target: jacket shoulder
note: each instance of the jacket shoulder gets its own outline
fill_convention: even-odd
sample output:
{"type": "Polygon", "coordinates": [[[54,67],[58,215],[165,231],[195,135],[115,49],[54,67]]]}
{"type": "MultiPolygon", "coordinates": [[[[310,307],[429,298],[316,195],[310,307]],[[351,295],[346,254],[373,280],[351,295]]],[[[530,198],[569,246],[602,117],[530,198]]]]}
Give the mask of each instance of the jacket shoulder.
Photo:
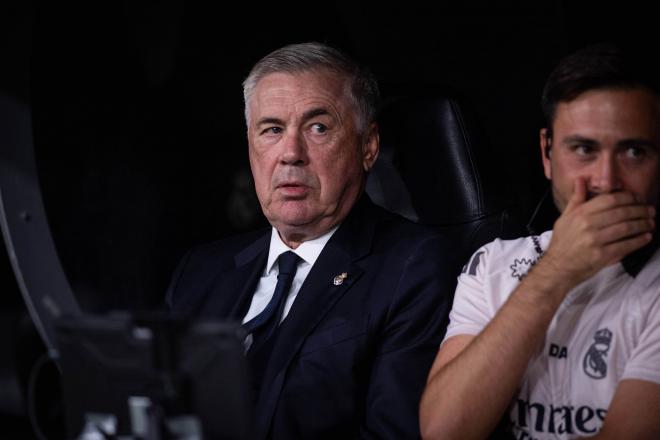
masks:
{"type": "Polygon", "coordinates": [[[233,260],[236,254],[261,239],[266,239],[269,237],[270,227],[231,236],[210,242],[203,243],[193,247],[189,250],[184,258],[193,258],[196,260],[206,260],[213,264],[226,260],[233,260]]]}
{"type": "Polygon", "coordinates": [[[189,250],[180,260],[171,278],[165,301],[168,308],[173,309],[188,292],[198,292],[207,290],[219,275],[235,270],[237,255],[252,247],[256,249],[262,249],[267,246],[270,235],[270,227],[259,230],[234,236],[198,245],[189,250]]]}
{"type": "Polygon", "coordinates": [[[419,224],[377,206],[374,206],[372,213],[375,223],[375,230],[378,241],[384,246],[402,246],[409,247],[425,241],[430,240],[441,242],[447,241],[450,237],[438,228],[432,226],[419,224]]]}

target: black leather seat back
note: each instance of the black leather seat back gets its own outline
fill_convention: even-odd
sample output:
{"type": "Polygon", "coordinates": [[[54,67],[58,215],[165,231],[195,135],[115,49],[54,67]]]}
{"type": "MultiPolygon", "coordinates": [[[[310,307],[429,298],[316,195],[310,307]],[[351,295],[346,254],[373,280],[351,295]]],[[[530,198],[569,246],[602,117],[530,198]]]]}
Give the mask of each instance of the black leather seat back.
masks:
{"type": "Polygon", "coordinates": [[[379,119],[381,136],[381,152],[367,183],[367,191],[375,203],[419,223],[432,225],[458,235],[460,251],[465,259],[479,246],[498,237],[509,238],[523,234],[522,224],[518,219],[516,204],[511,198],[506,174],[511,171],[498,169],[488,145],[473,116],[466,113],[459,99],[451,96],[435,97],[407,97],[394,100],[384,105],[379,119]]]}

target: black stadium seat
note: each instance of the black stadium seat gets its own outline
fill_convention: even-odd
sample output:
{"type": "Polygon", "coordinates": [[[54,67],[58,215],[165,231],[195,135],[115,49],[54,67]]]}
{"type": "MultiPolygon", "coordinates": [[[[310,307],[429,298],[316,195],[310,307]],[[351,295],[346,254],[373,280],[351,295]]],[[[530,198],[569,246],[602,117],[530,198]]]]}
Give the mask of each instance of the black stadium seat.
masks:
{"type": "Polygon", "coordinates": [[[488,167],[495,162],[487,160],[492,154],[479,127],[464,109],[464,104],[455,97],[444,95],[437,97],[405,97],[392,100],[384,105],[379,118],[381,137],[381,152],[367,183],[367,191],[375,203],[419,223],[431,225],[447,231],[456,237],[458,257],[465,261],[474,250],[497,237],[508,238],[525,235],[516,204],[510,198],[505,176],[488,167]]]}

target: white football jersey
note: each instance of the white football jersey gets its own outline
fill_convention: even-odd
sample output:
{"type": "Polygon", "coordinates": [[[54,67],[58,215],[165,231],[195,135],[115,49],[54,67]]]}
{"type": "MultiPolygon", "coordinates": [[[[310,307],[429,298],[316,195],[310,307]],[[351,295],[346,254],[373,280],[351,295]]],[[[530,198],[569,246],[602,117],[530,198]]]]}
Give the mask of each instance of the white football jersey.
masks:
{"type": "MultiPolygon", "coordinates": [[[[657,251],[635,277],[630,276],[620,263],[604,268],[593,277],[574,288],[562,302],[548,328],[543,348],[531,360],[510,410],[510,416],[516,439],[570,439],[596,435],[601,427],[618,383],[623,379],[640,379],[660,384],[660,251],[657,251]]],[[[539,257],[531,236],[515,240],[495,240],[476,251],[459,277],[448,330],[445,339],[461,334],[476,335],[486,326],[539,257]]],[[[542,249],[546,249],[551,237],[551,230],[538,237],[542,249]]]]}

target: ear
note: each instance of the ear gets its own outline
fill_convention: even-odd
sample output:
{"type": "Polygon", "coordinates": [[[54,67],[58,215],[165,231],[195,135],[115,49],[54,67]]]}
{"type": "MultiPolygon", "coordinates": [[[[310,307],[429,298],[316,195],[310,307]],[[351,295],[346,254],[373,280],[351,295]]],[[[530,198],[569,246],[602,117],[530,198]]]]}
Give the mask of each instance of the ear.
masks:
{"type": "Polygon", "coordinates": [[[542,128],[540,131],[540,145],[542,162],[543,162],[544,173],[547,179],[551,181],[552,175],[551,160],[552,154],[551,150],[552,146],[552,141],[548,136],[548,132],[547,128],[542,128]]]}
{"type": "Polygon", "coordinates": [[[378,125],[374,122],[369,126],[367,135],[364,139],[362,149],[362,163],[364,171],[367,172],[372,168],[378,156],[380,145],[378,125]]]}

